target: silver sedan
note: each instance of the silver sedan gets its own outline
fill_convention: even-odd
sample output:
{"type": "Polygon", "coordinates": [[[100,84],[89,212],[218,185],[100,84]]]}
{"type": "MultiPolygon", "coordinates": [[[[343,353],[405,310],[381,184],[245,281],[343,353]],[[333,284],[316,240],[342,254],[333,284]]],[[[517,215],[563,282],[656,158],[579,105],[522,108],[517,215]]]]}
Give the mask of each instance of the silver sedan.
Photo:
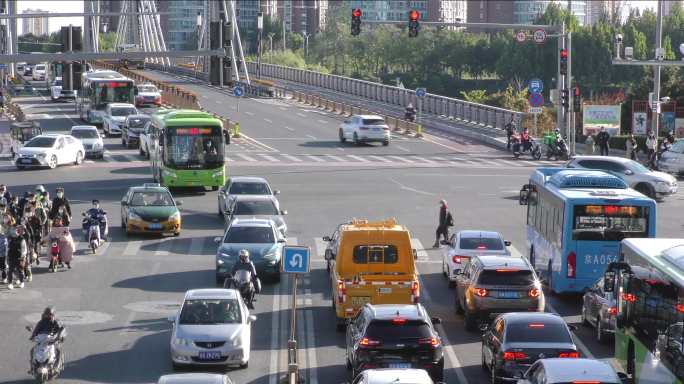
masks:
{"type": "Polygon", "coordinates": [[[604,279],[602,276],[583,296],[583,300],[581,314],[582,324],[595,327],[596,331],[596,339],[599,343],[603,343],[607,341],[608,337],[614,334],[616,325],[617,307],[617,303],[614,292],[606,292],[604,288],[604,279]]]}

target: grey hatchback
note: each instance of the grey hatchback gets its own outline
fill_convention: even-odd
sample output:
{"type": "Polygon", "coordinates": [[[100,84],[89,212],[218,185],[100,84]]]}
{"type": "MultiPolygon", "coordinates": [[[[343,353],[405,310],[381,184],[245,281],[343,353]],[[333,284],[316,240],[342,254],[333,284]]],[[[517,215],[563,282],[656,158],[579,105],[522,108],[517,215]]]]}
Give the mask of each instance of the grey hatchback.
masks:
{"type": "Polygon", "coordinates": [[[596,340],[600,343],[605,343],[609,336],[613,335],[616,327],[617,307],[617,301],[615,296],[614,289],[607,292],[604,288],[604,279],[602,276],[583,296],[583,300],[581,314],[582,324],[588,326],[594,326],[596,330],[596,340]]]}

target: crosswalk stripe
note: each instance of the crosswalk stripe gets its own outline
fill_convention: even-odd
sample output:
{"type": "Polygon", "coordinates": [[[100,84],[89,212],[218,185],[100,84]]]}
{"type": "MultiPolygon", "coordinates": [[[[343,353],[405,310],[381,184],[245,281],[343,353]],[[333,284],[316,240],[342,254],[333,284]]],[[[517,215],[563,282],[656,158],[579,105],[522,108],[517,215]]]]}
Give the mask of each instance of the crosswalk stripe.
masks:
{"type": "Polygon", "coordinates": [[[307,155],[305,156],[315,161],[316,162],[324,162],[324,160],[317,156],[307,155]]]}
{"type": "Polygon", "coordinates": [[[412,248],[416,249],[417,253],[417,259],[420,260],[425,260],[429,259],[429,257],[420,240],[421,239],[415,238],[411,238],[411,242],[412,248]]]}
{"type": "Polygon", "coordinates": [[[409,159],[398,156],[388,156],[386,157],[391,158],[397,160],[401,162],[408,163],[413,163],[413,161],[409,159]]]}
{"type": "Polygon", "coordinates": [[[326,242],[320,237],[315,237],[314,239],[316,252],[319,258],[323,258],[325,254],[325,251],[327,247],[327,242],[326,242]]]}
{"type": "Polygon", "coordinates": [[[286,245],[299,245],[298,242],[298,238],[296,237],[289,237],[288,236],[286,245]]]}
{"type": "Polygon", "coordinates": [[[410,158],[414,158],[417,162],[421,162],[429,164],[433,164],[436,162],[434,161],[424,157],[418,156],[413,156],[410,158]]]}
{"type": "Polygon", "coordinates": [[[461,162],[465,161],[465,159],[457,157],[451,157],[450,160],[454,162],[461,162]]]}
{"type": "Polygon", "coordinates": [[[258,156],[259,156],[267,160],[267,161],[276,162],[280,162],[280,160],[272,156],[271,156],[264,154],[258,154],[258,156]]]}
{"type": "Polygon", "coordinates": [[[508,160],[497,160],[504,164],[508,166],[518,166],[518,163],[514,161],[508,160]]]}
{"type": "Polygon", "coordinates": [[[287,159],[294,162],[302,162],[302,160],[294,156],[289,155],[285,154],[282,154],[280,155],[287,159]]]}
{"type": "Polygon", "coordinates": [[[367,162],[369,161],[359,156],[353,155],[347,155],[347,157],[354,159],[360,162],[367,162]]]}
{"type": "Polygon", "coordinates": [[[333,160],[333,161],[340,162],[345,162],[342,158],[332,155],[323,155],[325,156],[333,160]]]}
{"type": "Polygon", "coordinates": [[[433,157],[432,159],[436,161],[442,162],[447,161],[443,158],[439,157],[433,157]]]}
{"type": "Polygon", "coordinates": [[[524,160],[520,160],[519,162],[529,166],[539,166],[540,164],[532,162],[533,161],[524,160]]]}
{"type": "Polygon", "coordinates": [[[111,154],[105,153],[101,159],[101,161],[108,162],[112,162],[117,161],[110,155],[111,154]]]}
{"type": "Polygon", "coordinates": [[[391,161],[385,158],[380,156],[370,155],[367,157],[374,159],[374,160],[386,163],[390,163],[391,161]]]}
{"type": "Polygon", "coordinates": [[[245,155],[241,153],[236,153],[235,155],[247,161],[252,162],[256,162],[257,160],[249,156],[245,155]]]}
{"type": "Polygon", "coordinates": [[[139,240],[135,240],[137,241],[128,241],[128,242],[122,254],[124,256],[133,256],[139,253],[141,247],[143,242],[139,240]]]}
{"type": "Polygon", "coordinates": [[[166,256],[168,255],[170,250],[171,242],[169,239],[165,239],[157,243],[157,249],[154,254],[156,256],[166,256]]]}
{"type": "Polygon", "coordinates": [[[206,238],[204,237],[195,237],[191,239],[190,246],[190,250],[189,248],[188,254],[193,255],[199,255],[203,253],[204,245],[206,238]]]}
{"type": "Polygon", "coordinates": [[[225,160],[224,162],[226,163],[231,162],[235,162],[236,160],[228,156],[225,156],[225,160]]]}

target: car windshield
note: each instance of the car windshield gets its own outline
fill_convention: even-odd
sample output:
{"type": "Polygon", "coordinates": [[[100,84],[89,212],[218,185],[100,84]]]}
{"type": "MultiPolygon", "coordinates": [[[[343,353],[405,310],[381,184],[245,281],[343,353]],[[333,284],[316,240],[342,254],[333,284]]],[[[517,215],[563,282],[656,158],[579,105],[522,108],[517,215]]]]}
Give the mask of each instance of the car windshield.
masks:
{"type": "Polygon", "coordinates": [[[177,169],[215,169],[223,166],[225,149],[223,142],[222,132],[220,126],[200,127],[194,127],[173,127],[165,129],[164,147],[163,158],[165,165],[177,169]]]}
{"type": "Polygon", "coordinates": [[[573,342],[566,326],[562,324],[556,323],[531,322],[529,323],[519,323],[509,324],[506,331],[505,342],[512,343],[518,342],[525,343],[543,342],[548,343],[571,343],[573,342]]]}
{"type": "Polygon", "coordinates": [[[648,237],[649,207],[631,206],[597,205],[580,205],[574,207],[573,230],[573,240],[598,241],[620,241],[625,238],[639,238],[648,237]]]}
{"type": "Polygon", "coordinates": [[[184,325],[201,325],[224,324],[238,324],[242,322],[240,307],[238,301],[234,299],[197,299],[193,300],[186,300],[180,313],[179,324],[184,325]]]}
{"type": "Polygon", "coordinates": [[[50,148],[54,145],[56,138],[52,137],[35,137],[24,145],[24,147],[50,148]]]}
{"type": "Polygon", "coordinates": [[[269,227],[259,227],[237,226],[232,226],[227,232],[224,238],[224,243],[274,243],[275,241],[273,230],[269,227]]]}
{"type": "Polygon", "coordinates": [[[101,110],[108,103],[131,103],[133,100],[133,85],[132,81],[123,81],[119,82],[115,81],[99,81],[91,84],[91,88],[90,92],[95,96],[95,106],[101,110]]]}
{"type": "Polygon", "coordinates": [[[128,121],[128,126],[131,128],[143,128],[146,123],[151,119],[147,118],[142,118],[137,117],[133,118],[129,118],[128,121]]]}
{"type": "Polygon", "coordinates": [[[366,119],[362,119],[362,124],[365,125],[384,125],[385,123],[383,119],[373,118],[370,118],[366,119]]]}
{"type": "Polygon", "coordinates": [[[91,129],[79,129],[77,130],[72,130],[71,132],[71,136],[81,139],[98,138],[99,136],[97,130],[91,129]]]}
{"type": "Polygon", "coordinates": [[[433,337],[428,324],[422,321],[413,320],[407,321],[404,318],[404,321],[376,320],[371,322],[366,331],[366,337],[373,339],[378,339],[388,341],[397,341],[406,340],[404,341],[433,337]]]}
{"type": "Polygon", "coordinates": [[[126,108],[112,108],[111,110],[111,114],[112,116],[116,116],[118,117],[131,115],[136,113],[137,112],[135,108],[130,108],[124,107],[126,108]]]}
{"type": "Polygon", "coordinates": [[[627,164],[628,164],[628,166],[633,172],[638,173],[647,173],[651,172],[651,170],[636,161],[630,160],[627,164]]]}
{"type": "Polygon", "coordinates": [[[34,68],[37,70],[45,70],[45,66],[43,65],[38,65],[34,68]]]}
{"type": "Polygon", "coordinates": [[[534,277],[531,270],[523,270],[507,269],[501,268],[503,269],[489,270],[484,270],[479,274],[478,283],[484,285],[495,285],[518,286],[528,286],[534,284],[534,277]]]}
{"type": "Polygon", "coordinates": [[[151,191],[147,192],[135,192],[131,199],[130,206],[173,206],[174,204],[172,198],[168,192],[154,192],[151,191]]]}
{"type": "Polygon", "coordinates": [[[150,93],[157,93],[158,91],[156,87],[152,86],[142,86],[138,87],[139,92],[150,93]]]}
{"type": "Polygon", "coordinates": [[[504,246],[503,242],[497,238],[475,237],[461,237],[459,245],[459,249],[470,250],[503,250],[504,246]]]}
{"type": "Polygon", "coordinates": [[[233,182],[230,187],[229,194],[234,195],[244,195],[242,194],[251,195],[271,195],[270,190],[267,184],[263,183],[251,182],[233,182]]]}
{"type": "Polygon", "coordinates": [[[275,206],[273,202],[269,200],[258,200],[254,201],[237,201],[234,213],[236,215],[278,215],[278,211],[275,206]]]}

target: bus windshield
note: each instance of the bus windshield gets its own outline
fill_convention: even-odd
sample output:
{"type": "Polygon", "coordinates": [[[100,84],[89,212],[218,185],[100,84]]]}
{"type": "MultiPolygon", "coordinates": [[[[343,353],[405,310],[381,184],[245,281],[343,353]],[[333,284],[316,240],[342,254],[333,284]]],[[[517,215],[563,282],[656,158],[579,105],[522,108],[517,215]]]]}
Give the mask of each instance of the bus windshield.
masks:
{"type": "Polygon", "coordinates": [[[648,236],[649,207],[631,206],[595,205],[579,205],[574,207],[573,222],[573,240],[597,241],[620,241],[625,238],[631,238],[635,237],[644,238],[648,236]]]}
{"type": "Polygon", "coordinates": [[[224,161],[224,149],[222,132],[220,127],[216,126],[208,127],[171,127],[166,129],[165,139],[164,164],[172,168],[179,169],[209,169],[216,168],[223,165],[224,161]]]}
{"type": "Polygon", "coordinates": [[[97,109],[103,109],[109,103],[133,103],[133,81],[115,81],[95,82],[91,85],[95,96],[94,104],[97,109]]]}

